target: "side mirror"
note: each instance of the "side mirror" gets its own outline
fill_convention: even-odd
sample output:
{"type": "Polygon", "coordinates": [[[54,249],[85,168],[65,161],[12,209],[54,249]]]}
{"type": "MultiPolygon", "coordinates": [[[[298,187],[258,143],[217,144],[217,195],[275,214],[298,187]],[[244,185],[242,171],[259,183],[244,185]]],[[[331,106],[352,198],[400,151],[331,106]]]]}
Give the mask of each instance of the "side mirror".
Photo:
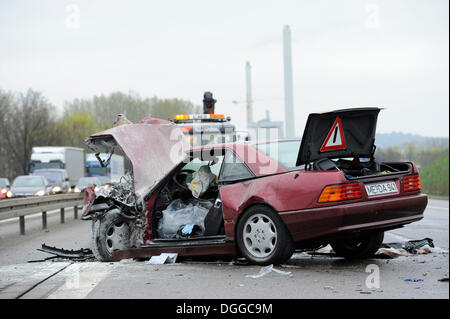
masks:
{"type": "Polygon", "coordinates": [[[65,178],[65,181],[69,181],[69,178],[65,178]]]}

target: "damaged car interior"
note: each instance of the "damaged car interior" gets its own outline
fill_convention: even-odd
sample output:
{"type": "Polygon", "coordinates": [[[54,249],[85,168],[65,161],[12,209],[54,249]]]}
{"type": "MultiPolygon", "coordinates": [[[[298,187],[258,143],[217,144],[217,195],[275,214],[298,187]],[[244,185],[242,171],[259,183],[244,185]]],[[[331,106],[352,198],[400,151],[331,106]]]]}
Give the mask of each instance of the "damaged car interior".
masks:
{"type": "Polygon", "coordinates": [[[225,152],[221,150],[211,150],[211,152],[192,152],[188,163],[182,163],[181,167],[163,185],[156,198],[153,210],[152,219],[153,229],[157,230],[152,239],[156,241],[160,240],[181,240],[194,238],[198,239],[213,236],[224,236],[223,219],[218,183],[225,152]]]}

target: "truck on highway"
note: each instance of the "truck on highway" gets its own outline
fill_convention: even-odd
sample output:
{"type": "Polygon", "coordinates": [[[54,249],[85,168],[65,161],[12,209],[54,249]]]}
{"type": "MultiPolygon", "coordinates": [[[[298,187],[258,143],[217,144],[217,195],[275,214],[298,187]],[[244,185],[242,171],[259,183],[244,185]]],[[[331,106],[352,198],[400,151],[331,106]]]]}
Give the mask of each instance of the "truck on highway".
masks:
{"type": "MultiPolygon", "coordinates": [[[[85,177],[99,177],[103,184],[108,183],[115,183],[120,182],[121,177],[124,175],[124,157],[120,155],[112,154],[111,158],[108,165],[106,167],[102,167],[94,152],[86,154],[86,159],[85,164],[86,170],[85,177]]],[[[99,153],[98,155],[103,162],[106,162],[111,155],[107,153],[99,153]]]]}
{"type": "Polygon", "coordinates": [[[29,167],[29,173],[31,174],[35,172],[35,170],[50,169],[62,169],[66,170],[68,175],[70,186],[73,187],[77,184],[78,180],[85,175],[84,151],[82,148],[70,147],[41,146],[39,147],[33,147],[29,167]]]}

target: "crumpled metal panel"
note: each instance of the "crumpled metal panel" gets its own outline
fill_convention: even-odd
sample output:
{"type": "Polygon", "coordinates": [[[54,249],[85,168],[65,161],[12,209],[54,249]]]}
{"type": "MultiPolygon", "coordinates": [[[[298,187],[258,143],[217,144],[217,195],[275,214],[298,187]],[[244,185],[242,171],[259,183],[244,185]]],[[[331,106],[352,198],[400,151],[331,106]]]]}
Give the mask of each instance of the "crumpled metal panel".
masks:
{"type": "Polygon", "coordinates": [[[128,124],[122,125],[91,135],[86,141],[87,146],[95,151],[109,152],[115,144],[119,145],[132,164],[134,185],[136,196],[142,196],[148,192],[163,178],[180,163],[187,158],[186,150],[189,151],[189,143],[179,127],[171,123],[167,124],[148,124],[128,124]],[[110,142],[112,137],[115,143],[110,142]]]}

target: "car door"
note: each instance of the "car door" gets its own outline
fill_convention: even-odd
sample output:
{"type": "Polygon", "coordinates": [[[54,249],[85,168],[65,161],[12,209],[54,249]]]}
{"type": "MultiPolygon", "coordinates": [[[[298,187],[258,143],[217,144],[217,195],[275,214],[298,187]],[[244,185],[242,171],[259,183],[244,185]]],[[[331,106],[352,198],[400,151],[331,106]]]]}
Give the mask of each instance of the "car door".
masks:
{"type": "Polygon", "coordinates": [[[255,176],[242,159],[230,149],[226,149],[224,158],[221,169],[218,182],[219,186],[219,193],[223,211],[225,232],[227,235],[233,237],[234,231],[234,220],[237,216],[237,207],[240,204],[235,201],[242,196],[235,196],[238,194],[245,194],[255,176]]]}

